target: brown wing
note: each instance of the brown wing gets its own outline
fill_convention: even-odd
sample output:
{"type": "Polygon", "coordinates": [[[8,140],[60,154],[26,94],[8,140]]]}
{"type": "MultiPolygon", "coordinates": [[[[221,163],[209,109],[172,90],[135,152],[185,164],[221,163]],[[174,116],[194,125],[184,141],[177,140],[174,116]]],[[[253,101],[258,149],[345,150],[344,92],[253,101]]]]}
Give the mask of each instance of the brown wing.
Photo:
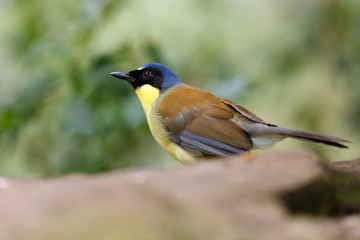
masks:
{"type": "Polygon", "coordinates": [[[216,96],[202,90],[186,86],[182,86],[166,97],[158,108],[158,112],[163,118],[163,122],[166,129],[169,133],[172,141],[187,151],[197,156],[206,155],[213,155],[227,157],[233,154],[240,153],[252,148],[253,144],[248,134],[241,129],[233,119],[235,112],[231,107],[224,103],[216,96]]]}
{"type": "Polygon", "coordinates": [[[247,118],[248,119],[254,122],[265,124],[271,126],[275,126],[277,125],[269,124],[267,123],[253,113],[248,110],[245,108],[230,101],[226,99],[220,98],[218,99],[221,101],[232,108],[240,114],[247,118]]]}

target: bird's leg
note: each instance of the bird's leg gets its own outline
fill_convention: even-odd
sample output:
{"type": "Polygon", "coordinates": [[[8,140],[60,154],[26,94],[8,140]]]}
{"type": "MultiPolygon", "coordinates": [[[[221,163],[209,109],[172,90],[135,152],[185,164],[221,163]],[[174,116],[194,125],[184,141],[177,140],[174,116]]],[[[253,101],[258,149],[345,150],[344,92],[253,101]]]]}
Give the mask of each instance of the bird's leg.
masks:
{"type": "Polygon", "coordinates": [[[247,151],[241,154],[237,155],[235,156],[237,157],[235,157],[237,161],[244,162],[248,162],[254,159],[254,154],[249,150],[247,150],[247,151]]]}

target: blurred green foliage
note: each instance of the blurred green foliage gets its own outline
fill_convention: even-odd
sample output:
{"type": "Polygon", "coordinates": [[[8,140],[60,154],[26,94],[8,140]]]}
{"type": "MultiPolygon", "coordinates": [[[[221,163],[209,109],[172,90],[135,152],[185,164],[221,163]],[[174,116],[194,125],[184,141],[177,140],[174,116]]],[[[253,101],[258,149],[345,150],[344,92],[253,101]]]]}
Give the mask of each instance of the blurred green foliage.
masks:
{"type": "Polygon", "coordinates": [[[257,0],[193,1],[137,0],[133,1],[97,0],[72,1],[22,0],[2,0],[0,4],[1,23],[0,32],[0,174],[14,176],[44,176],[80,172],[92,173],[125,167],[177,164],[172,158],[160,149],[150,135],[141,106],[130,86],[109,76],[110,71],[128,71],[150,62],[160,62],[168,66],[185,82],[230,99],[248,108],[268,122],[288,127],[319,132],[352,140],[351,149],[345,150],[288,140],[278,144],[275,149],[311,149],[334,161],[359,157],[360,123],[360,2],[356,0],[331,0],[323,1],[297,0],[263,1],[257,0]]]}

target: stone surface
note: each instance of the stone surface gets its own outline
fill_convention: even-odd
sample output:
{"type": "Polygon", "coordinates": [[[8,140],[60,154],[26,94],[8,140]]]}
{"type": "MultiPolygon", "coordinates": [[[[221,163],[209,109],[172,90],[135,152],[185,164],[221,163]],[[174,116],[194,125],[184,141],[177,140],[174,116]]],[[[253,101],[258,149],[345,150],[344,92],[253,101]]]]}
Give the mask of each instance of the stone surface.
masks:
{"type": "Polygon", "coordinates": [[[336,189],[337,198],[343,203],[341,207],[343,208],[343,212],[348,213],[360,213],[360,159],[354,159],[356,160],[328,163],[328,166],[330,171],[332,183],[336,189]]]}
{"type": "Polygon", "coordinates": [[[329,166],[332,170],[340,172],[347,173],[356,177],[359,179],[360,179],[360,158],[355,160],[345,161],[335,162],[329,163],[329,166]]]}
{"type": "Polygon", "coordinates": [[[359,239],[360,219],[358,215],[334,217],[341,205],[339,194],[334,188],[332,175],[318,157],[312,154],[291,152],[290,153],[265,154],[256,157],[253,161],[243,162],[239,159],[224,161],[211,161],[173,168],[113,172],[108,174],[87,176],[80,175],[40,180],[16,180],[0,178],[0,239],[58,240],[63,239],[85,240],[100,239],[158,240],[197,239],[236,240],[241,239],[292,240],[303,239],[312,240],[359,239]]]}

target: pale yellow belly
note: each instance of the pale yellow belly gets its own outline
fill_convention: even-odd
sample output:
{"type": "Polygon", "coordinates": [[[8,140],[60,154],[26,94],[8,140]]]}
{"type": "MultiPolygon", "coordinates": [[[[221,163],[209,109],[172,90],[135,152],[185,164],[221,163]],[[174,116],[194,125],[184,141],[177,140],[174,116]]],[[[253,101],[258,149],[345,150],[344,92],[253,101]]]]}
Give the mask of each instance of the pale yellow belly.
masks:
{"type": "Polygon", "coordinates": [[[147,118],[148,124],[151,132],[153,136],[160,146],[172,156],[181,162],[186,163],[194,162],[196,159],[196,157],[187,152],[171,141],[169,137],[168,137],[164,128],[162,124],[161,123],[161,117],[155,113],[150,112],[149,116],[147,118]]]}

